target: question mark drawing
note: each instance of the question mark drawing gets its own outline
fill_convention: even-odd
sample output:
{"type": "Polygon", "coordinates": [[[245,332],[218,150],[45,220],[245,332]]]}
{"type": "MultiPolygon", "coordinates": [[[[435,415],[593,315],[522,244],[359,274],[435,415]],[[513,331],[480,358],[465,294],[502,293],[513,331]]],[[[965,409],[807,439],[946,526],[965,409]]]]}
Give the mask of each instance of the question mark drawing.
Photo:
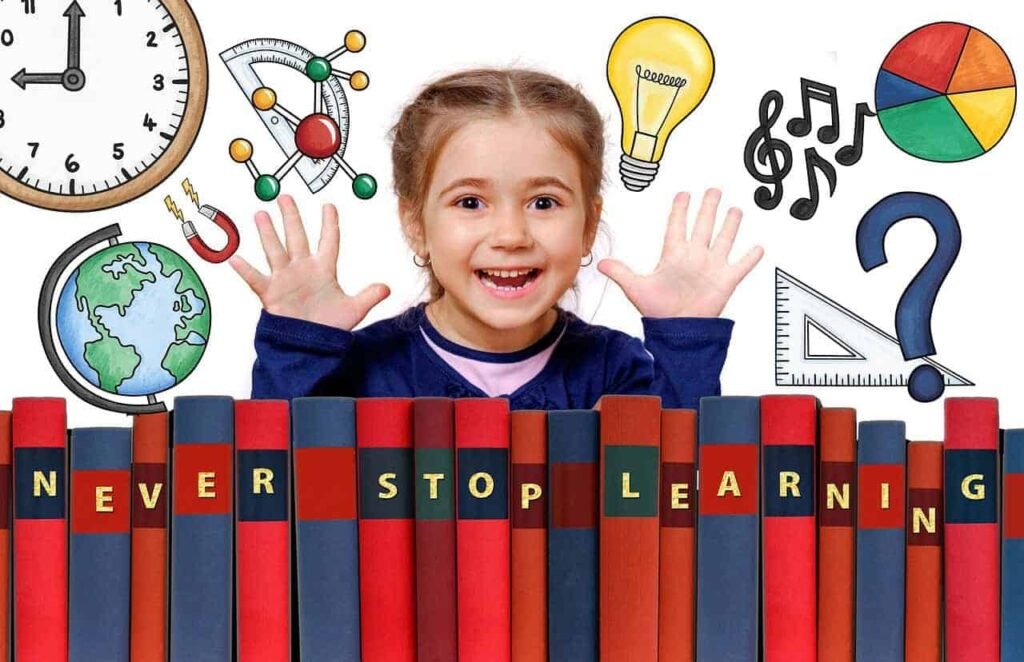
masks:
{"type": "MultiPolygon", "coordinates": [[[[946,202],[935,196],[918,192],[901,192],[887,196],[874,205],[859,222],[856,235],[857,251],[862,268],[867,272],[887,262],[884,245],[886,233],[897,223],[910,218],[921,218],[930,225],[936,236],[936,249],[904,291],[896,308],[895,320],[897,335],[905,360],[933,355],[935,351],[931,330],[932,314],[937,294],[959,253],[961,244],[961,232],[956,216],[946,202]]],[[[908,381],[909,394],[918,402],[930,402],[941,396],[945,387],[942,374],[931,364],[924,363],[913,370],[908,381]]]]}

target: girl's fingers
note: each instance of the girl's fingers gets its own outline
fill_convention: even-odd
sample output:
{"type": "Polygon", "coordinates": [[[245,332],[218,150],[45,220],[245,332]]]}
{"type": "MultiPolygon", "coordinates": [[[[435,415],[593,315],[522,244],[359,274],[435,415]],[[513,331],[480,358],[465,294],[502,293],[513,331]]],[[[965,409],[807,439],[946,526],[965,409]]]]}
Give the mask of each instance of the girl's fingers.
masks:
{"type": "Polygon", "coordinates": [[[691,240],[694,243],[699,246],[708,247],[713,230],[718,207],[721,197],[721,191],[713,188],[707,190],[703,198],[700,210],[698,214],[691,240]]]}
{"type": "Polygon", "coordinates": [[[663,251],[662,255],[664,256],[669,247],[685,243],[686,237],[688,208],[690,200],[690,194],[683,192],[679,192],[674,198],[665,233],[663,251]]]}
{"type": "Polygon", "coordinates": [[[269,278],[251,265],[243,258],[236,254],[229,259],[229,264],[250,288],[256,294],[261,297],[265,291],[269,281],[269,278]]]}
{"type": "Polygon", "coordinates": [[[285,240],[288,253],[291,258],[299,258],[308,256],[310,251],[308,241],[298,209],[293,198],[289,195],[281,195],[278,199],[278,204],[284,220],[285,240]]]}
{"type": "Polygon", "coordinates": [[[263,249],[272,272],[284,267],[288,264],[288,256],[275,230],[270,215],[262,211],[255,214],[255,221],[263,249]]]}
{"type": "Polygon", "coordinates": [[[598,262],[597,266],[599,271],[617,284],[623,291],[626,296],[632,301],[635,281],[638,277],[626,264],[616,259],[607,258],[598,262]]]}
{"type": "Polygon", "coordinates": [[[742,211],[737,208],[730,208],[726,215],[723,226],[715,238],[712,243],[711,250],[725,257],[727,257],[733,245],[741,223],[742,217],[742,211]]]}
{"type": "Polygon", "coordinates": [[[748,275],[761,259],[764,254],[764,248],[758,245],[752,248],[734,265],[735,282],[739,283],[748,275]]]}
{"type": "Polygon", "coordinates": [[[332,270],[336,272],[336,267],[339,254],[340,240],[340,231],[337,207],[332,204],[324,204],[322,214],[322,227],[317,252],[328,264],[332,270]]]}

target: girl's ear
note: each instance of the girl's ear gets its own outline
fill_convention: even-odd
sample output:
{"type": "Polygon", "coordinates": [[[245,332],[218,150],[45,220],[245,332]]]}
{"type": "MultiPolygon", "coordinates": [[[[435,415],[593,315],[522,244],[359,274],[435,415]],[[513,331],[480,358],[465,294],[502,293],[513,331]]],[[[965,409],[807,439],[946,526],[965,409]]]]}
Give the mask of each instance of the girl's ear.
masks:
{"type": "Polygon", "coordinates": [[[424,255],[426,252],[424,230],[422,220],[412,203],[403,199],[399,199],[399,214],[404,235],[409,246],[418,255],[424,255]]]}

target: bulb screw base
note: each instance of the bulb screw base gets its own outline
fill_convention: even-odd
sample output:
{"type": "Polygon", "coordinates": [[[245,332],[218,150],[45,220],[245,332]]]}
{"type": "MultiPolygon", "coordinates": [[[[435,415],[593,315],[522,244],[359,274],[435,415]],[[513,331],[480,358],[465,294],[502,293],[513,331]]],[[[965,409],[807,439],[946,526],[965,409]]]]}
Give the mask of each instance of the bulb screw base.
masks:
{"type": "Polygon", "coordinates": [[[626,188],[631,191],[638,192],[644,190],[654,179],[658,171],[659,165],[658,163],[640,160],[623,153],[620,160],[619,171],[623,182],[626,188]]]}

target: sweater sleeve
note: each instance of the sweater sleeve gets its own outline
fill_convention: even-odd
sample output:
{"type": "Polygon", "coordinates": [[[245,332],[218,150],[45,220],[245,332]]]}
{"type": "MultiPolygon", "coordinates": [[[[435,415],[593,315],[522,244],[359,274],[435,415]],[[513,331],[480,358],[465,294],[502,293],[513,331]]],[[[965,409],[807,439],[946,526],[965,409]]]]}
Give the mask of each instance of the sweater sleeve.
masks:
{"type": "Polygon", "coordinates": [[[622,334],[620,342],[609,345],[608,393],[660,395],[665,408],[697,408],[701,397],[721,394],[720,376],[725,361],[734,323],[730,320],[721,318],[654,318],[642,317],[645,341],[622,334]]]}
{"type": "Polygon", "coordinates": [[[355,335],[351,332],[312,322],[272,314],[264,310],[257,325],[255,337],[256,358],[252,378],[252,397],[258,399],[291,399],[297,397],[323,395],[341,396],[346,395],[344,383],[345,370],[350,358],[355,335]]]}

